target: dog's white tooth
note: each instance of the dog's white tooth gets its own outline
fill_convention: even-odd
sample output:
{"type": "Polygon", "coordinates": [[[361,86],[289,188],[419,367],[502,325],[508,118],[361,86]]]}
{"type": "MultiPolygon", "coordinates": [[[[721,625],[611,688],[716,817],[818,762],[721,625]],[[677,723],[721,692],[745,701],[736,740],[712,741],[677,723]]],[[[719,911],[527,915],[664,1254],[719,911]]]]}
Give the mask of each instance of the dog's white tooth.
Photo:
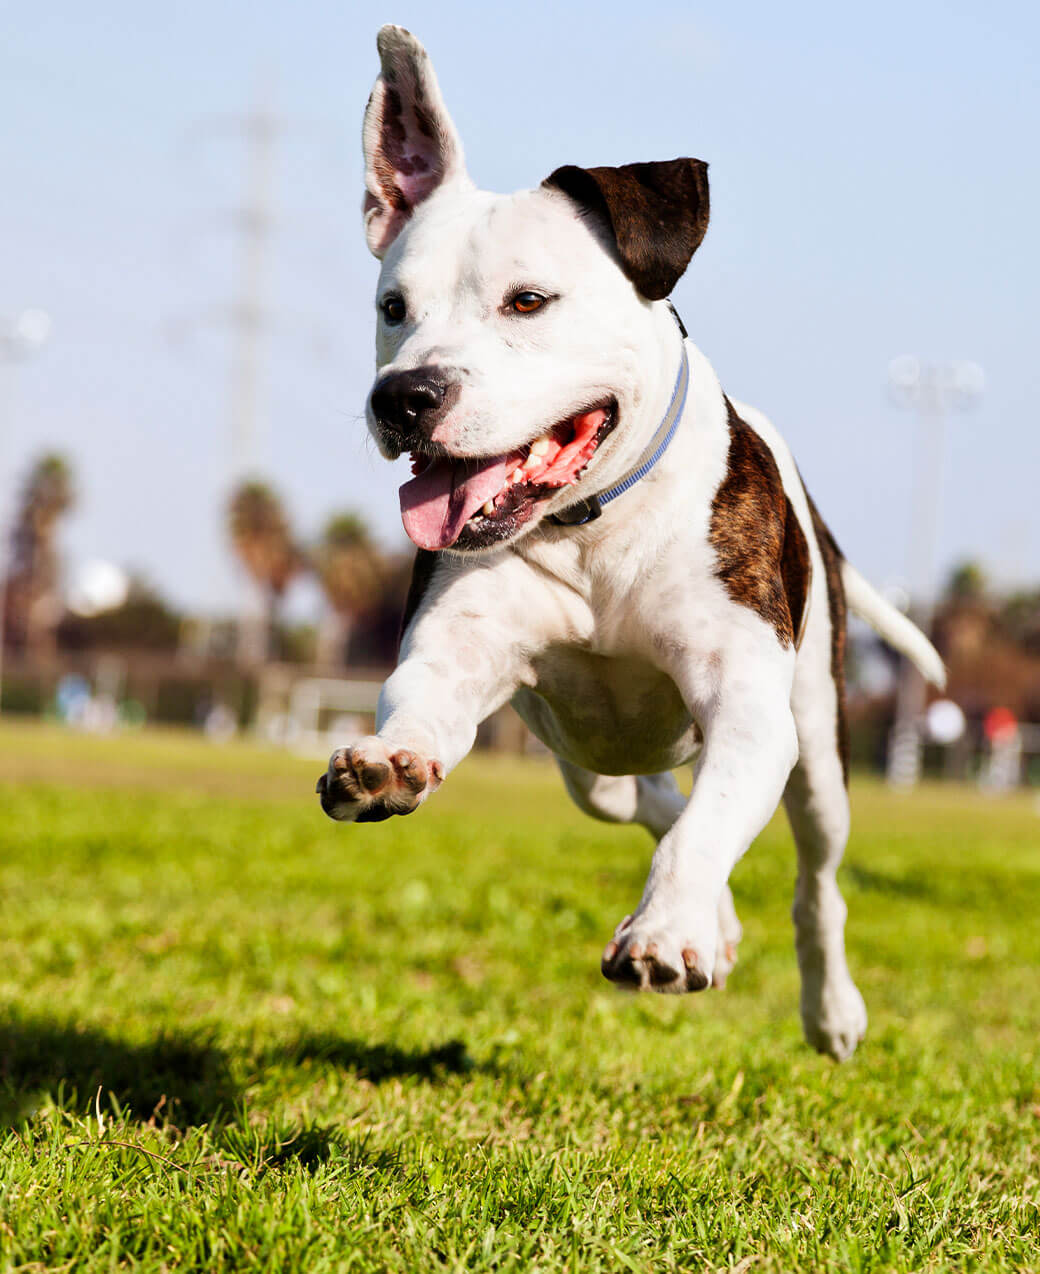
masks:
{"type": "Polygon", "coordinates": [[[517,467],[512,472],[509,479],[514,483],[522,481],[524,474],[522,467],[517,467]]]}
{"type": "Polygon", "coordinates": [[[530,452],[530,456],[542,456],[549,450],[550,441],[548,437],[542,437],[537,440],[531,445],[530,452]]]}
{"type": "Polygon", "coordinates": [[[493,501],[489,499],[482,507],[482,511],[484,515],[489,516],[493,515],[495,507],[493,501]]]}
{"type": "Polygon", "coordinates": [[[531,452],[525,460],[523,467],[526,470],[531,471],[539,467],[542,463],[541,454],[535,454],[533,447],[531,452]]]}

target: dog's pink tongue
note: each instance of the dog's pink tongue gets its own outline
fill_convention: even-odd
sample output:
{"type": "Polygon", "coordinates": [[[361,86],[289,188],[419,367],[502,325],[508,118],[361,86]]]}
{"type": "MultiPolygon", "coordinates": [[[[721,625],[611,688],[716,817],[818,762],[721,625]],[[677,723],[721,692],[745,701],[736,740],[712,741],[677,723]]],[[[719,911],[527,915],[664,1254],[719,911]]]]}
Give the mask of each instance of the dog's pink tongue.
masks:
{"type": "Polygon", "coordinates": [[[477,509],[500,492],[505,485],[511,456],[499,456],[487,460],[471,461],[444,459],[432,461],[419,475],[402,485],[399,492],[403,525],[410,539],[420,548],[436,550],[448,547],[457,539],[467,521],[477,509]]]}

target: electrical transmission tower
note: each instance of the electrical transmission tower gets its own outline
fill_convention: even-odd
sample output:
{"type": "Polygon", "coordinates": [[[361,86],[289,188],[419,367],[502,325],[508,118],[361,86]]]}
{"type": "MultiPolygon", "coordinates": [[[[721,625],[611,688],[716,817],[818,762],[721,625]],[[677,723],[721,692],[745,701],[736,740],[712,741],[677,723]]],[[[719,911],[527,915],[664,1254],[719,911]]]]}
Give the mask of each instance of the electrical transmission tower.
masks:
{"type": "MultiPolygon", "coordinates": [[[[225,488],[229,496],[243,480],[258,474],[268,422],[266,379],[272,311],[270,296],[272,246],[276,224],[275,201],[277,143],[287,124],[271,107],[273,94],[266,84],[257,93],[256,104],[246,112],[200,122],[192,131],[190,141],[228,131],[244,144],[244,180],[241,200],[234,210],[231,223],[236,242],[235,283],[232,299],[204,316],[176,323],[176,329],[191,329],[215,314],[218,323],[230,330],[231,342],[227,396],[228,426],[225,488]]],[[[261,663],[266,655],[267,635],[263,601],[254,582],[247,578],[239,584],[237,657],[243,664],[261,663]]]]}
{"type": "Polygon", "coordinates": [[[238,120],[246,147],[246,196],[234,219],[241,244],[237,295],[230,308],[229,316],[235,340],[230,389],[231,445],[233,480],[254,471],[258,463],[259,441],[266,424],[261,382],[269,323],[266,292],[270,271],[270,250],[275,221],[273,207],[275,146],[283,124],[269,108],[261,104],[238,120]]]}
{"type": "MultiPolygon", "coordinates": [[[[198,123],[191,131],[190,139],[195,142],[218,133],[230,134],[244,145],[243,191],[231,222],[236,245],[234,294],[228,303],[207,309],[203,315],[173,325],[181,333],[213,318],[231,334],[227,406],[229,459],[225,485],[228,495],[262,470],[269,419],[266,382],[276,310],[271,298],[272,252],[278,220],[276,213],[276,164],[279,141],[289,129],[289,121],[273,109],[271,86],[262,84],[252,110],[198,123]]],[[[267,653],[267,619],[258,586],[247,577],[242,581],[239,592],[237,654],[241,663],[262,663],[267,653]]],[[[298,316],[293,321],[293,334],[315,325],[298,316]]],[[[300,122],[292,122],[293,134],[302,130],[300,122]]]]}
{"type": "Polygon", "coordinates": [[[228,415],[229,479],[233,483],[258,469],[267,416],[264,382],[273,307],[270,300],[271,256],[277,219],[275,209],[277,143],[287,127],[285,119],[276,113],[271,104],[274,95],[268,83],[258,89],[255,106],[246,112],[200,121],[188,134],[192,144],[225,133],[241,141],[244,148],[243,194],[233,211],[230,224],[236,241],[234,294],[228,302],[206,310],[204,314],[173,324],[177,336],[214,319],[229,330],[232,338],[228,385],[228,415]]]}

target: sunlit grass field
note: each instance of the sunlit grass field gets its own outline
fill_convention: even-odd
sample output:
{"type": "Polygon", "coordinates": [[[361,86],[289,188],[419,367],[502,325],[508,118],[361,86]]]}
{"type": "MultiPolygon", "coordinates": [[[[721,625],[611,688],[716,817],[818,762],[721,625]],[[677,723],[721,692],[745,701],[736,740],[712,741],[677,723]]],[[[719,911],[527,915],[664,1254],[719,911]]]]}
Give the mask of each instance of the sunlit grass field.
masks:
{"type": "Polygon", "coordinates": [[[311,792],[319,765],[269,751],[154,734],[105,742],[37,727],[4,725],[0,744],[0,1270],[115,1270],[914,1270],[1040,1269],[1040,817],[1030,798],[986,799],[971,791],[935,788],[899,797],[864,779],[853,784],[854,832],[842,879],[849,905],[849,959],[872,1015],[869,1036],[854,1060],[839,1068],[802,1044],[789,916],[795,853],[779,817],[737,869],[733,886],[745,931],[740,962],[725,991],[679,998],[624,995],[601,980],[598,956],[616,921],[638,900],[652,845],[644,832],[592,823],[569,805],[553,767],[529,760],[471,757],[416,817],[351,828],[326,822],[311,792]]]}

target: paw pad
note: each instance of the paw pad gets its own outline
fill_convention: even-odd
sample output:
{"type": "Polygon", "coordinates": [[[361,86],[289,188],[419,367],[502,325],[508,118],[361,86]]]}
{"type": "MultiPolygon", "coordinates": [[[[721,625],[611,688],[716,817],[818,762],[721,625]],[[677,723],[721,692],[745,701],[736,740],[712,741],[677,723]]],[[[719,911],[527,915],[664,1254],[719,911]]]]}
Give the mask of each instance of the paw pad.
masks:
{"type": "Polygon", "coordinates": [[[427,761],[415,751],[403,748],[392,751],[377,737],[373,736],[351,747],[340,748],[332,755],[327,771],[317,781],[316,790],[326,813],[340,821],[373,822],[413,812],[426,794],[436,788],[443,779],[443,768],[437,760],[427,761]]]}

